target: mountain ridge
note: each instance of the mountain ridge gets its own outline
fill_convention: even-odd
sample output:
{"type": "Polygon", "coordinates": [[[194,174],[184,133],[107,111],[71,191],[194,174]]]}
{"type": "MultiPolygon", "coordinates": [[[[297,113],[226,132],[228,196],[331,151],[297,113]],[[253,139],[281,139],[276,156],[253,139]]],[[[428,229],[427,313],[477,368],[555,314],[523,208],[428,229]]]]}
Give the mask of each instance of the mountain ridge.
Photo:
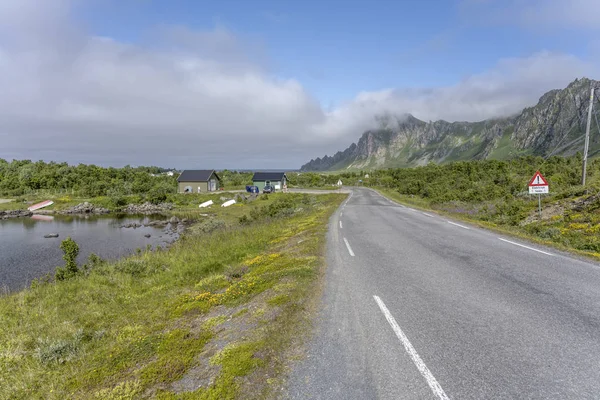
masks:
{"type": "MultiPolygon", "coordinates": [[[[492,118],[477,122],[458,121],[452,122],[441,120],[425,122],[408,113],[398,116],[389,114],[376,116],[379,128],[365,131],[357,142],[331,156],[318,157],[303,165],[301,171],[355,170],[394,167],[407,167],[424,165],[430,162],[443,163],[453,161],[477,159],[506,159],[524,155],[538,155],[542,156],[561,155],[568,156],[583,150],[583,136],[587,119],[590,85],[598,86],[599,82],[585,77],[571,82],[565,89],[553,89],[542,95],[536,105],[524,108],[520,113],[506,117],[492,118]]],[[[600,129],[593,119],[590,140],[590,156],[600,154],[600,139],[597,134],[600,129]]]]}

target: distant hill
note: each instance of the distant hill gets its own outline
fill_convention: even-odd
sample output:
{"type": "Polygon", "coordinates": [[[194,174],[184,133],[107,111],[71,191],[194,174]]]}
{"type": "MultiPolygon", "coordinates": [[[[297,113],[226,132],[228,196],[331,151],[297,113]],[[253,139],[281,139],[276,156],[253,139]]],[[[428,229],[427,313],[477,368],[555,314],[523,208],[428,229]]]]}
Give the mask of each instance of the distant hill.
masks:
{"type": "MultiPolygon", "coordinates": [[[[424,122],[410,115],[378,117],[380,128],[364,132],[358,143],[351,144],[348,148],[333,155],[314,159],[302,166],[300,171],[318,171],[352,169],[366,169],[425,165],[430,162],[442,163],[461,160],[484,159],[504,159],[530,154],[543,156],[556,155],[571,155],[583,150],[583,142],[588,110],[590,85],[599,82],[585,78],[575,80],[566,89],[549,91],[541,97],[537,105],[525,109],[516,116],[486,120],[479,122],[449,122],[441,120],[433,122],[424,122]]],[[[598,127],[594,119],[591,131],[589,156],[600,155],[600,140],[598,127]]]]}

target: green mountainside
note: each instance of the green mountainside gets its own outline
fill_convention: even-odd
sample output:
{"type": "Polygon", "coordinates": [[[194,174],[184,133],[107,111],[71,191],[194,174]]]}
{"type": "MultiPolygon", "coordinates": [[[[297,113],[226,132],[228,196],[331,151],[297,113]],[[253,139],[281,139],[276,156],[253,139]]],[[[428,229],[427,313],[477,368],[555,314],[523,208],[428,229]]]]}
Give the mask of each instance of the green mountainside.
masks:
{"type": "MultiPolygon", "coordinates": [[[[588,110],[590,85],[597,85],[598,81],[582,78],[574,81],[567,88],[548,92],[542,96],[536,106],[524,109],[520,114],[509,117],[490,119],[479,122],[449,122],[441,120],[433,122],[424,122],[409,114],[401,116],[386,115],[378,117],[379,128],[365,132],[358,142],[332,156],[314,159],[301,167],[301,171],[353,170],[425,165],[430,162],[443,163],[461,160],[484,159],[507,159],[527,154],[543,156],[556,155],[570,156],[582,150],[588,110]]],[[[589,156],[600,155],[600,139],[597,122],[592,120],[589,156]]]]}

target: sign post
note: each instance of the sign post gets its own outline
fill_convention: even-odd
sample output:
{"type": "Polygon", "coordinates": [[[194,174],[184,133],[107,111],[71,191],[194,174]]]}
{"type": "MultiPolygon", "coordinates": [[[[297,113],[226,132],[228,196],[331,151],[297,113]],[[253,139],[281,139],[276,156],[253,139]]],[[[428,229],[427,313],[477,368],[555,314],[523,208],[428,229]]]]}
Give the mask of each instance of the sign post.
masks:
{"type": "Polygon", "coordinates": [[[541,203],[541,194],[549,194],[549,186],[547,181],[539,171],[536,172],[530,181],[528,185],[530,194],[538,194],[538,206],[539,216],[540,222],[542,218],[541,203]]]}

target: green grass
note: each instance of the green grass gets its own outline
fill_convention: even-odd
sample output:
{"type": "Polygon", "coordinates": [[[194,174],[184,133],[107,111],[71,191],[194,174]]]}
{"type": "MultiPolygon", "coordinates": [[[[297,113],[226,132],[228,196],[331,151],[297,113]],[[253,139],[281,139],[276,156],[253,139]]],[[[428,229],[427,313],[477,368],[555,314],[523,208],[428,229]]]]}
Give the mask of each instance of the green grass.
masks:
{"type": "Polygon", "coordinates": [[[280,382],[288,351],[298,345],[309,331],[311,314],[314,309],[323,267],[324,238],[329,217],[346,196],[333,194],[314,196],[288,194],[274,196],[239,207],[219,208],[214,217],[228,222],[209,235],[200,229],[192,230],[168,250],[146,253],[116,262],[98,265],[87,275],[56,283],[42,284],[0,299],[0,399],[129,398],[145,397],[218,399],[237,398],[261,398],[268,395],[280,382]],[[212,378],[196,392],[185,392],[175,384],[182,379],[201,379],[212,378]],[[253,209],[262,210],[263,214],[253,213],[251,225],[239,225],[237,217],[253,209]],[[263,217],[267,211],[276,216],[272,218],[263,217]]]}

